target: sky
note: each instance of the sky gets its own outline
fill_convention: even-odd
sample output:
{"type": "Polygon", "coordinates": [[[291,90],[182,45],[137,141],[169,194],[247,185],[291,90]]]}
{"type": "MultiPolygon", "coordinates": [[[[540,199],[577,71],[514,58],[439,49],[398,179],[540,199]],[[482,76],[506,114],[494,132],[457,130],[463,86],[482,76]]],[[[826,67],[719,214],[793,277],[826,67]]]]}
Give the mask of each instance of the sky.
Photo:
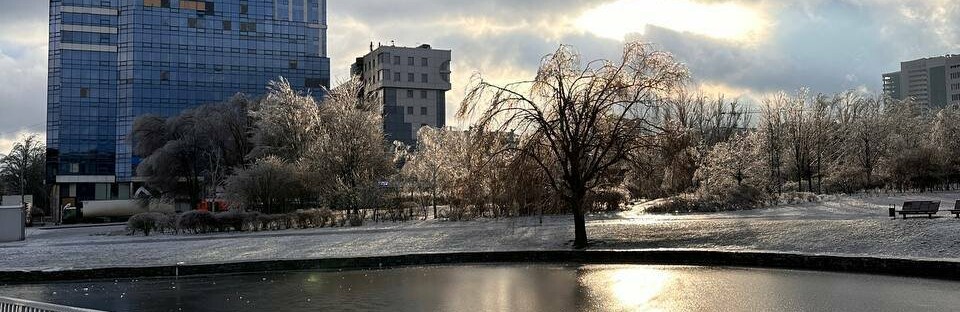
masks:
{"type": "MultiPolygon", "coordinates": [[[[453,118],[468,82],[477,74],[496,83],[532,79],[541,58],[565,43],[579,50],[585,59],[617,58],[625,39],[654,43],[688,66],[693,76],[692,84],[711,94],[720,94],[752,104],[772,93],[806,87],[815,92],[831,93],[854,89],[869,93],[879,93],[882,73],[898,70],[900,61],[960,52],[960,4],[950,0],[552,0],[430,0],[328,0],[328,44],[334,82],[346,80],[352,60],[368,51],[370,42],[411,46],[428,43],[437,48],[453,50],[452,75],[453,90],[448,93],[447,121],[459,126],[453,118]]],[[[27,134],[43,135],[45,125],[48,1],[37,0],[1,0],[4,10],[0,10],[0,154],[9,150],[12,141],[27,134]]]]}

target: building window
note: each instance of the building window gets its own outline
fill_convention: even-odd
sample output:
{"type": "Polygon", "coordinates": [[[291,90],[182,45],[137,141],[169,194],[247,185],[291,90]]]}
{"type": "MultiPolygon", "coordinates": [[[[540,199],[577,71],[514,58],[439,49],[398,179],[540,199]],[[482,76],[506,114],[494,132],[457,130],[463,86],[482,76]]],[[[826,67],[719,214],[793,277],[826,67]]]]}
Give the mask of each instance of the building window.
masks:
{"type": "Polygon", "coordinates": [[[408,66],[412,66],[416,65],[414,63],[414,57],[408,57],[408,63],[407,61],[408,65],[407,63],[408,66]]]}
{"type": "Polygon", "coordinates": [[[406,106],[406,111],[407,115],[413,115],[414,113],[413,107],[411,106],[407,107],[406,106]]]}
{"type": "Polygon", "coordinates": [[[397,82],[400,82],[401,80],[401,74],[399,72],[395,72],[397,73],[394,73],[394,77],[393,77],[394,79],[393,80],[397,82]]]}
{"type": "Polygon", "coordinates": [[[240,14],[248,14],[248,4],[244,3],[240,4],[240,14]]]}
{"type": "Polygon", "coordinates": [[[449,78],[449,74],[444,73],[440,75],[442,76],[441,77],[444,82],[449,82],[450,80],[449,78]]]}
{"type": "Polygon", "coordinates": [[[182,0],[178,3],[180,3],[180,8],[183,9],[187,9],[199,11],[205,11],[206,9],[206,4],[205,2],[197,1],[186,0],[182,0]]]}
{"type": "Polygon", "coordinates": [[[428,83],[428,74],[421,74],[421,82],[424,83],[428,83]]]}
{"type": "Polygon", "coordinates": [[[407,98],[412,98],[414,97],[413,90],[407,90],[407,98]]]}
{"type": "Polygon", "coordinates": [[[952,95],[952,100],[955,101],[960,101],[960,94],[956,94],[952,95]]]}
{"type": "Polygon", "coordinates": [[[253,32],[257,31],[257,27],[256,23],[248,22],[241,22],[240,25],[240,31],[247,32],[253,32]]]}
{"type": "Polygon", "coordinates": [[[80,88],[80,97],[82,98],[86,98],[90,96],[90,92],[88,88],[80,88]]]}
{"type": "Polygon", "coordinates": [[[197,18],[188,18],[187,22],[187,26],[191,28],[203,28],[199,26],[200,24],[197,18]]]}
{"type": "Polygon", "coordinates": [[[161,81],[169,81],[170,77],[170,75],[169,71],[161,71],[160,76],[161,81]]]}
{"type": "Polygon", "coordinates": [[[232,25],[231,21],[223,21],[223,30],[232,30],[232,25]]]}
{"type": "Polygon", "coordinates": [[[149,7],[158,7],[169,8],[170,6],[170,1],[168,0],[144,0],[144,6],[149,7]]]}
{"type": "Polygon", "coordinates": [[[427,107],[421,107],[420,110],[420,114],[423,115],[427,115],[427,107]]]}
{"type": "Polygon", "coordinates": [[[401,64],[401,60],[400,56],[394,56],[393,59],[393,64],[395,65],[399,65],[401,64]]]}
{"type": "Polygon", "coordinates": [[[409,82],[415,82],[415,78],[413,77],[415,77],[413,73],[408,73],[407,80],[409,82]]]}
{"type": "Polygon", "coordinates": [[[290,60],[289,63],[289,68],[292,69],[298,69],[298,61],[296,60],[290,60]]]}
{"type": "Polygon", "coordinates": [[[427,97],[427,91],[425,90],[421,90],[420,93],[420,95],[422,99],[426,99],[427,97]]]}
{"type": "Polygon", "coordinates": [[[428,66],[428,58],[421,58],[421,66],[425,67],[428,66]]]}

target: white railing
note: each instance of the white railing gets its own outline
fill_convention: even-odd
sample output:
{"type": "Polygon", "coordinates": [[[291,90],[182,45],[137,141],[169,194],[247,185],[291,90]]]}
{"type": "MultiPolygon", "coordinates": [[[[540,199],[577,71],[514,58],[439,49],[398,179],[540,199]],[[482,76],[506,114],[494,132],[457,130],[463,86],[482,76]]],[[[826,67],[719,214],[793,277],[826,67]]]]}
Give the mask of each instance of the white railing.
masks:
{"type": "Polygon", "coordinates": [[[12,298],[4,297],[0,296],[0,312],[99,312],[101,311],[59,305],[12,298]]]}

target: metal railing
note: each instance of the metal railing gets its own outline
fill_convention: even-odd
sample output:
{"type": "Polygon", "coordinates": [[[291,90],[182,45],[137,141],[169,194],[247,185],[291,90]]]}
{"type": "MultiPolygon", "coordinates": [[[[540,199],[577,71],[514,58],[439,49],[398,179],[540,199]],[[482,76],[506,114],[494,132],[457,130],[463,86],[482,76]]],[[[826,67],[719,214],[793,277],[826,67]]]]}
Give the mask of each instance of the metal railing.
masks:
{"type": "Polygon", "coordinates": [[[32,301],[20,299],[4,297],[0,296],[0,312],[102,312],[97,310],[79,308],[32,301]]]}

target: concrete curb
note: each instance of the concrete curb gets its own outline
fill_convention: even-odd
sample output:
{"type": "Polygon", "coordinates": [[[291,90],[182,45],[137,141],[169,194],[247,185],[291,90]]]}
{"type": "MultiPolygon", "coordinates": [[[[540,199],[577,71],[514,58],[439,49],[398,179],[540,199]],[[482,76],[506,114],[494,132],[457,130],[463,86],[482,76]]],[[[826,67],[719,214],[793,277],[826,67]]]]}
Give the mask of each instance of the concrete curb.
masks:
{"type": "Polygon", "coordinates": [[[58,281],[100,279],[163,277],[301,270],[342,270],[373,269],[423,265],[492,263],[553,263],[576,264],[641,264],[719,266],[789,269],[892,275],[953,280],[960,280],[960,262],[954,261],[806,254],[793,253],[693,250],[553,250],[549,251],[511,251],[415,254],[387,256],[257,261],[144,267],[124,267],[47,271],[0,271],[0,283],[32,283],[58,281]]]}

